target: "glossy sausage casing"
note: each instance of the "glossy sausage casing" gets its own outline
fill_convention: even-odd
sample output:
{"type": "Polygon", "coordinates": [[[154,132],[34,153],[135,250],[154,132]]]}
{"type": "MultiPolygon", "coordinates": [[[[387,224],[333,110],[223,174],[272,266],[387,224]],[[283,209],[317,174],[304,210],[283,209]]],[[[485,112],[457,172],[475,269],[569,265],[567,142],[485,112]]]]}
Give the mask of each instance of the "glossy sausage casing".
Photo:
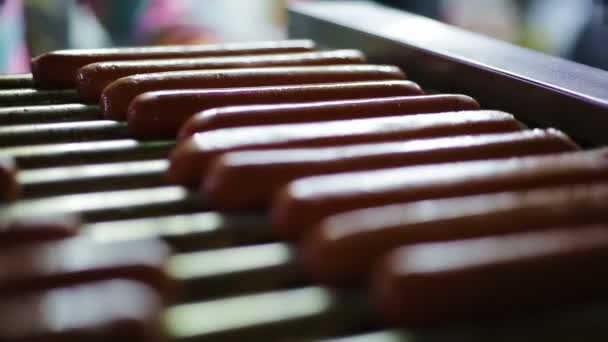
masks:
{"type": "Polygon", "coordinates": [[[432,200],[363,209],[339,214],[326,218],[302,240],[300,247],[303,262],[310,274],[317,280],[325,283],[347,285],[362,281],[381,257],[394,248],[423,242],[452,240],[581,225],[608,223],[608,212],[605,207],[608,196],[608,182],[538,189],[432,200]]]}
{"type": "Polygon", "coordinates": [[[0,250],[0,292],[4,295],[14,295],[28,291],[36,291],[58,287],[90,282],[113,279],[130,279],[143,282],[157,289],[169,298],[174,295],[173,283],[168,277],[164,269],[169,253],[167,246],[162,242],[154,240],[138,240],[107,243],[99,243],[83,238],[78,237],[67,239],[17,245],[0,250]]]}
{"type": "Polygon", "coordinates": [[[464,111],[456,112],[359,119],[346,121],[332,121],[313,123],[257,126],[216,130],[196,134],[191,138],[179,144],[170,155],[171,162],[167,175],[171,181],[181,184],[195,184],[205,175],[212,160],[222,153],[248,149],[264,149],[298,147],[333,146],[399,140],[446,136],[452,135],[516,131],[521,128],[519,124],[510,114],[494,111],[464,111]]]}
{"type": "Polygon", "coordinates": [[[136,97],[129,107],[128,116],[129,131],[135,136],[142,138],[165,137],[175,137],[182,124],[198,111],[230,105],[253,104],[266,104],[291,102],[338,100],[364,98],[417,95],[424,94],[419,86],[409,81],[368,81],[366,82],[352,82],[306,85],[272,86],[218,89],[161,91],[146,93],[136,97]]]}
{"type": "Polygon", "coordinates": [[[34,217],[8,222],[0,222],[0,248],[4,249],[9,247],[18,245],[65,238],[77,234],[80,227],[80,220],[74,216],[68,215],[57,215],[46,217],[34,217]]]}
{"type": "Polygon", "coordinates": [[[121,280],[112,280],[59,288],[20,295],[21,296],[5,298],[0,294],[0,340],[7,342],[48,342],[99,341],[160,342],[167,340],[163,338],[162,325],[160,321],[163,299],[157,295],[154,290],[138,282],[121,280]]]}
{"type": "Polygon", "coordinates": [[[215,129],[268,124],[300,123],[309,122],[387,116],[402,114],[413,114],[449,111],[475,110],[480,108],[476,100],[464,95],[449,95],[406,96],[402,97],[355,99],[350,100],[319,102],[291,103],[223,107],[207,110],[197,114],[187,121],[181,128],[178,138],[183,139],[195,133],[215,129]]]}
{"type": "Polygon", "coordinates": [[[10,157],[4,157],[0,156],[0,203],[9,201],[13,201],[17,199],[21,193],[21,189],[17,180],[17,167],[15,161],[10,157]]]}
{"type": "Polygon", "coordinates": [[[269,203],[277,190],[289,181],[306,176],[391,167],[519,156],[562,152],[576,150],[577,146],[564,134],[552,129],[547,130],[528,130],[511,133],[464,136],[406,141],[321,148],[277,149],[264,151],[254,150],[227,153],[217,158],[212,164],[206,178],[202,183],[206,194],[215,207],[227,209],[262,207],[269,203]]]}
{"type": "Polygon", "coordinates": [[[275,229],[286,237],[295,238],[327,216],[340,212],[373,206],[443,197],[448,197],[567,184],[585,183],[603,180],[608,180],[608,148],[582,152],[573,152],[550,155],[482,161],[461,162],[357,172],[303,178],[290,183],[278,194],[273,203],[273,220],[275,229]]]}
{"type": "Polygon", "coordinates": [[[153,73],[129,76],[121,78],[113,82],[105,88],[101,96],[100,102],[105,117],[110,119],[124,120],[129,105],[136,96],[146,92],[162,90],[193,89],[208,89],[284,85],[383,80],[405,80],[405,75],[399,68],[392,66],[356,64],[353,65],[275,67],[201,70],[193,70],[153,73]]]}
{"type": "Polygon", "coordinates": [[[584,227],[575,226],[553,231],[514,234],[507,236],[422,244],[404,247],[390,253],[376,269],[373,279],[373,295],[376,305],[388,320],[402,325],[427,327],[532,312],[607,299],[608,275],[603,271],[608,254],[608,224],[584,227]]]}
{"type": "Polygon", "coordinates": [[[248,42],[221,44],[139,47],[93,49],[76,49],[52,51],[38,56],[32,59],[31,64],[32,72],[36,86],[42,88],[70,88],[75,86],[76,76],[78,69],[88,64],[104,61],[181,58],[241,55],[279,53],[312,51],[315,47],[314,42],[307,40],[288,40],[282,41],[248,42]]]}
{"type": "Polygon", "coordinates": [[[222,69],[231,68],[244,68],[278,66],[315,65],[326,65],[357,64],[365,62],[365,56],[358,50],[336,50],[334,51],[308,52],[299,53],[279,54],[234,56],[191,58],[144,60],[101,62],[89,64],[79,69],[76,79],[76,86],[81,97],[86,100],[98,100],[104,88],[112,82],[123,77],[139,74],[185,70],[222,69]]]}

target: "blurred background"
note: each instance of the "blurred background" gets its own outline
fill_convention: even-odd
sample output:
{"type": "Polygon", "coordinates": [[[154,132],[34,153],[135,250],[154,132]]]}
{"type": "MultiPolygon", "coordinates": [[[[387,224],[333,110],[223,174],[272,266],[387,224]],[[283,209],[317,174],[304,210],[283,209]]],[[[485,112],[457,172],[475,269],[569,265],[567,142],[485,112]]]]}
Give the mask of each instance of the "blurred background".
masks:
{"type": "MultiPolygon", "coordinates": [[[[0,73],[28,72],[29,57],[54,49],[163,44],[172,44],[279,39],[286,37],[286,7],[289,0],[57,0],[0,0],[0,73]]],[[[604,0],[378,0],[376,2],[423,15],[537,50],[608,70],[608,1],[604,0]]],[[[291,0],[296,1],[324,1],[320,0],[291,0]]]]}

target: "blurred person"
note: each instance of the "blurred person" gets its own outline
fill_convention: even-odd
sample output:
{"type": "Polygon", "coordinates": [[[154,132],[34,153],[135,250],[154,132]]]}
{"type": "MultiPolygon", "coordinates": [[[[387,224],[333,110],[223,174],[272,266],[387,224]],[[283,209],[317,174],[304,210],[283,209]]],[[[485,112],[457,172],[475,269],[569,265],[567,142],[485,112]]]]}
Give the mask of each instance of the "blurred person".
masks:
{"type": "Polygon", "coordinates": [[[568,57],[577,62],[608,70],[608,1],[604,0],[595,0],[589,18],[583,27],[579,36],[569,52],[568,57]]]}
{"type": "Polygon", "coordinates": [[[215,40],[213,35],[208,30],[197,25],[187,24],[182,19],[187,17],[188,9],[182,1],[174,0],[49,0],[0,0],[0,72],[27,72],[29,68],[29,56],[34,56],[47,51],[68,48],[167,44],[189,44],[210,42],[215,40]],[[105,33],[105,40],[97,38],[89,31],[82,32],[87,13],[96,20],[105,33]]]}
{"type": "Polygon", "coordinates": [[[22,72],[26,70],[28,64],[26,47],[23,43],[24,30],[23,27],[23,10],[20,0],[0,0],[0,73],[5,72],[22,72]]]}
{"type": "Polygon", "coordinates": [[[588,65],[608,70],[608,0],[410,0],[375,0],[383,4],[443,21],[453,25],[484,34],[547,53],[560,56],[588,65]]]}

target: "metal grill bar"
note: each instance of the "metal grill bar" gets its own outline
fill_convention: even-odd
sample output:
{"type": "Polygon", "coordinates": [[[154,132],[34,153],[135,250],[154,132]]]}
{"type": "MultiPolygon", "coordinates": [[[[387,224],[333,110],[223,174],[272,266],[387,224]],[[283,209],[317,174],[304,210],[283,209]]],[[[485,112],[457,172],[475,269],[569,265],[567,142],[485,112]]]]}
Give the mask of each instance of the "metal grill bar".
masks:
{"type": "Polygon", "coordinates": [[[141,239],[159,237],[166,241],[177,251],[192,251],[271,242],[274,238],[268,218],[259,213],[233,213],[203,212],[189,214],[102,222],[86,224],[82,229],[82,234],[93,238],[99,241],[118,241],[130,239],[141,239]]]}
{"type": "Polygon", "coordinates": [[[100,108],[96,105],[88,105],[76,103],[70,104],[61,104],[41,105],[6,107],[0,108],[0,125],[6,126],[9,125],[35,124],[51,122],[70,121],[68,122],[95,120],[101,118],[100,108]]]}
{"type": "Polygon", "coordinates": [[[72,165],[80,165],[90,163],[103,163],[129,161],[164,158],[170,149],[175,146],[175,141],[164,141],[142,142],[131,139],[123,139],[119,140],[99,141],[43,145],[32,145],[2,148],[0,150],[0,155],[6,155],[14,157],[19,165],[20,169],[25,169],[72,165]]]}
{"type": "Polygon", "coordinates": [[[111,188],[116,190],[123,189],[159,186],[164,184],[163,174],[168,165],[168,161],[164,159],[104,164],[92,164],[73,166],[24,170],[17,175],[22,188],[22,197],[26,198],[96,191],[101,191],[111,188]]]}
{"type": "Polygon", "coordinates": [[[0,75],[0,89],[23,88],[33,87],[34,84],[32,74],[7,74],[5,75],[0,75]]]}
{"type": "Polygon", "coordinates": [[[55,90],[40,90],[32,88],[24,88],[22,89],[6,89],[0,90],[0,106],[8,106],[27,105],[42,104],[67,103],[78,102],[80,99],[76,90],[71,89],[55,90]]]}
{"type": "Polygon", "coordinates": [[[181,187],[175,186],[158,187],[115,191],[108,191],[85,194],[79,194],[47,197],[36,199],[22,200],[0,208],[0,218],[7,221],[34,216],[46,216],[56,214],[80,214],[87,222],[156,215],[173,213],[188,212],[206,208],[200,194],[191,192],[181,187]]]}
{"type": "Polygon", "coordinates": [[[108,120],[97,120],[93,121],[88,121],[57,123],[32,124],[16,125],[4,127],[0,127],[0,145],[5,146],[14,146],[26,144],[42,144],[62,142],[75,142],[95,140],[114,139],[120,139],[129,137],[126,124],[108,120]]]}

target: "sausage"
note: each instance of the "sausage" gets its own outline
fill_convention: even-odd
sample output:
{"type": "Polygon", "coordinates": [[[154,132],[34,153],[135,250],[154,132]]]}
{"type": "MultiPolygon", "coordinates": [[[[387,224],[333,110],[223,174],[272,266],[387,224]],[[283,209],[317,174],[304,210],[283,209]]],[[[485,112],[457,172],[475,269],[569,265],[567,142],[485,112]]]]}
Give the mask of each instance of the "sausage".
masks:
{"type": "Polygon", "coordinates": [[[330,121],[318,123],[310,123],[258,126],[217,130],[195,134],[193,137],[179,144],[170,154],[170,164],[166,177],[173,182],[186,185],[195,185],[207,171],[212,160],[222,153],[248,149],[271,149],[275,148],[332,146],[387,141],[466,134],[516,131],[521,127],[511,114],[493,111],[456,112],[358,119],[346,121],[330,121]]]}
{"type": "Polygon", "coordinates": [[[153,73],[130,76],[118,79],[106,87],[101,96],[100,103],[104,114],[107,119],[124,120],[130,103],[136,96],[146,92],[160,90],[228,88],[261,86],[307,84],[377,80],[400,80],[405,79],[405,75],[399,68],[392,66],[368,65],[309,66],[252,68],[200,70],[193,70],[153,73]]]}
{"type": "Polygon", "coordinates": [[[441,197],[450,197],[493,192],[592,182],[602,180],[608,180],[608,147],[584,152],[573,152],[539,156],[481,161],[474,161],[412,167],[406,167],[346,173],[304,178],[292,182],[279,191],[273,203],[273,218],[274,228],[285,237],[296,238],[324,218],[333,214],[365,207],[422,200],[441,197]]]}
{"type": "Polygon", "coordinates": [[[12,246],[37,242],[41,241],[61,239],[72,236],[78,233],[80,226],[80,219],[71,215],[60,215],[49,217],[33,217],[10,222],[0,222],[0,248],[4,249],[12,246]]]}
{"type": "Polygon", "coordinates": [[[369,81],[365,82],[354,82],[322,84],[254,87],[218,89],[164,91],[146,93],[136,97],[129,107],[128,115],[129,130],[132,135],[142,138],[163,137],[175,137],[182,124],[198,111],[229,105],[294,102],[299,101],[318,101],[381,97],[419,95],[423,93],[419,86],[409,81],[369,81]]]}
{"type": "Polygon", "coordinates": [[[505,236],[419,244],[403,247],[393,251],[375,268],[373,279],[373,301],[387,320],[407,326],[428,327],[551,309],[565,305],[580,304],[605,298],[608,285],[608,275],[603,271],[608,254],[608,225],[604,223],[596,226],[574,226],[542,232],[512,234],[505,236]]]}
{"type": "Polygon", "coordinates": [[[301,261],[310,274],[321,282],[339,285],[351,285],[364,279],[381,257],[394,248],[425,242],[443,241],[543,230],[566,226],[608,223],[608,211],[605,204],[608,199],[608,182],[546,188],[430,200],[357,210],[330,216],[317,225],[301,242],[301,261]]]}
{"type": "Polygon", "coordinates": [[[352,171],[457,161],[486,159],[562,152],[576,150],[577,146],[563,133],[554,129],[544,130],[537,129],[508,133],[401,141],[382,143],[320,148],[280,149],[263,151],[253,150],[227,153],[217,158],[211,165],[207,176],[202,184],[209,200],[219,209],[236,209],[262,207],[270,203],[272,197],[280,187],[295,179],[307,176],[352,171]]]}
{"type": "Polygon", "coordinates": [[[92,63],[106,61],[179,58],[222,56],[299,52],[315,50],[315,43],[309,40],[287,40],[285,41],[248,42],[222,44],[188,45],[136,47],[92,49],[76,49],[52,51],[38,56],[31,60],[31,69],[36,86],[42,88],[71,88],[75,86],[76,75],[79,68],[92,63]]]}
{"type": "Polygon", "coordinates": [[[139,74],[185,70],[219,69],[234,68],[244,68],[278,66],[319,65],[357,64],[365,62],[365,56],[358,50],[335,50],[333,51],[311,52],[280,54],[211,57],[168,59],[123,61],[101,62],[89,64],[79,69],[76,78],[76,86],[81,97],[86,100],[98,100],[104,88],[112,82],[123,77],[139,74]]]}
{"type": "Polygon", "coordinates": [[[8,342],[26,341],[35,342],[51,341],[56,342],[85,341],[109,341],[158,342],[163,341],[160,318],[163,304],[163,300],[149,287],[137,282],[121,280],[112,280],[30,293],[15,297],[3,297],[0,293],[0,340],[8,342]]]}
{"type": "Polygon", "coordinates": [[[480,108],[478,103],[470,97],[463,95],[449,95],[406,96],[383,98],[373,98],[320,102],[289,103],[223,107],[210,109],[197,114],[188,120],[182,127],[178,135],[178,139],[184,139],[196,133],[215,129],[268,124],[298,123],[370,117],[389,116],[399,114],[413,114],[449,111],[476,110],[480,108]]]}
{"type": "Polygon", "coordinates": [[[97,243],[82,237],[14,246],[0,250],[0,292],[4,295],[15,295],[29,291],[35,291],[90,282],[113,279],[130,279],[143,282],[155,288],[168,297],[173,296],[173,284],[164,270],[164,265],[169,255],[169,251],[165,244],[156,240],[138,240],[110,243],[97,243]]]}
{"type": "Polygon", "coordinates": [[[0,156],[0,203],[3,202],[13,201],[17,199],[21,192],[20,186],[17,180],[17,166],[13,158],[6,156],[0,156]]]}

